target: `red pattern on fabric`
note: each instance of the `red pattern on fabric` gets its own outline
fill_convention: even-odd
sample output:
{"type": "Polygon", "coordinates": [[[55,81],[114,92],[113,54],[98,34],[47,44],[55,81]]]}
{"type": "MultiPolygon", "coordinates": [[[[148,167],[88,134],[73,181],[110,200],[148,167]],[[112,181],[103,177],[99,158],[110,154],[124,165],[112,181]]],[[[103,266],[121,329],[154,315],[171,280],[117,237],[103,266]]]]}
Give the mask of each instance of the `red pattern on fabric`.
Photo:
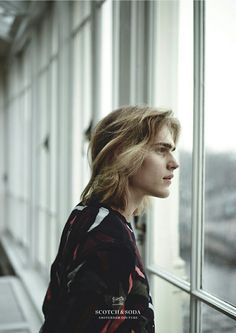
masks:
{"type": "Polygon", "coordinates": [[[129,294],[133,286],[133,282],[132,275],[130,272],[129,279],[129,288],[128,292],[129,294]]]}
{"type": "Polygon", "coordinates": [[[100,241],[114,242],[114,238],[110,236],[98,231],[96,235],[95,234],[96,239],[98,239],[100,241]]]}
{"type": "Polygon", "coordinates": [[[48,301],[51,300],[52,297],[51,292],[50,286],[47,291],[46,297],[48,301]]]}
{"type": "Polygon", "coordinates": [[[80,244],[78,244],[73,253],[73,260],[75,260],[76,259],[78,250],[80,246],[80,244]]]}
{"type": "Polygon", "coordinates": [[[145,278],[145,276],[139,268],[138,266],[135,266],[135,270],[138,274],[140,276],[143,278],[145,278]]]}
{"type": "Polygon", "coordinates": [[[97,244],[96,240],[95,240],[91,238],[90,238],[88,239],[87,239],[84,245],[81,255],[82,256],[90,252],[92,248],[93,250],[97,244]]]}
{"type": "Polygon", "coordinates": [[[76,218],[76,215],[69,223],[71,226],[73,224],[76,218]]]}

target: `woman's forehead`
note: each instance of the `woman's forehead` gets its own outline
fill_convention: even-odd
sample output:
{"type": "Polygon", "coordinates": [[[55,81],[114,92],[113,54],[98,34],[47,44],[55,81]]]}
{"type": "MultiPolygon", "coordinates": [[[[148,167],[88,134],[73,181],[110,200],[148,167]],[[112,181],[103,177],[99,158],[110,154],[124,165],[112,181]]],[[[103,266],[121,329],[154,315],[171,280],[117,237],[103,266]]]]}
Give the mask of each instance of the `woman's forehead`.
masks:
{"type": "Polygon", "coordinates": [[[157,132],[154,137],[154,144],[165,143],[172,146],[172,148],[175,148],[175,144],[173,138],[173,134],[171,130],[167,125],[163,125],[157,132]]]}

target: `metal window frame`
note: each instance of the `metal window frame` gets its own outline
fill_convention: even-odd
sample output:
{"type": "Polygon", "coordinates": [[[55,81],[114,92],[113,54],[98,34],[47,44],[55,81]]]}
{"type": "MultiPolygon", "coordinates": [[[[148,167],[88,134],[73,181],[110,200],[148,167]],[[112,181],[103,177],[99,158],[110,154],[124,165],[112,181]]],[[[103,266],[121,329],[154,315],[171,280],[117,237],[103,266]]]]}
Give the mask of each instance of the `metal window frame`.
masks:
{"type": "Polygon", "coordinates": [[[204,120],[204,22],[204,1],[193,1],[194,11],[194,81],[194,91],[193,128],[193,152],[192,175],[192,244],[191,253],[190,274],[191,284],[190,307],[190,333],[201,333],[201,304],[195,295],[200,290],[202,283],[203,243],[204,203],[204,120]]]}

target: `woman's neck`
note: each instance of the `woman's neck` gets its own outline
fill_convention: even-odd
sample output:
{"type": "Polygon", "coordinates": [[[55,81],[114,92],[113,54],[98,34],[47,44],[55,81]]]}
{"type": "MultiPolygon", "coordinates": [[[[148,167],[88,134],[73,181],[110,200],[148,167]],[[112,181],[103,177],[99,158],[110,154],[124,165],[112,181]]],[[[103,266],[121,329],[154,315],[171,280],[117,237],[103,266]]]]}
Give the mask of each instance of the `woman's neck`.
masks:
{"type": "Polygon", "coordinates": [[[135,212],[140,205],[144,197],[144,195],[131,190],[131,188],[130,187],[128,193],[127,197],[127,201],[128,203],[125,209],[126,210],[115,209],[117,210],[125,217],[128,222],[130,222],[135,212]]]}

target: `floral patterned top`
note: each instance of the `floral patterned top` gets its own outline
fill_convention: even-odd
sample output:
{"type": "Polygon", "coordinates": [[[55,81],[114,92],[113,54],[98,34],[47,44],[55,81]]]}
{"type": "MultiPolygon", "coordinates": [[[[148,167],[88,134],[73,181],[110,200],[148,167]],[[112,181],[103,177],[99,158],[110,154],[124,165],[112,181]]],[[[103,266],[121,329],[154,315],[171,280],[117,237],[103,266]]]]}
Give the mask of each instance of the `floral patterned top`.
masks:
{"type": "Polygon", "coordinates": [[[72,211],[63,230],[57,255],[51,267],[50,281],[42,308],[45,320],[40,333],[149,333],[155,333],[153,305],[148,283],[131,224],[120,213],[101,203],[97,200],[93,199],[86,205],[79,203],[72,211]]]}

